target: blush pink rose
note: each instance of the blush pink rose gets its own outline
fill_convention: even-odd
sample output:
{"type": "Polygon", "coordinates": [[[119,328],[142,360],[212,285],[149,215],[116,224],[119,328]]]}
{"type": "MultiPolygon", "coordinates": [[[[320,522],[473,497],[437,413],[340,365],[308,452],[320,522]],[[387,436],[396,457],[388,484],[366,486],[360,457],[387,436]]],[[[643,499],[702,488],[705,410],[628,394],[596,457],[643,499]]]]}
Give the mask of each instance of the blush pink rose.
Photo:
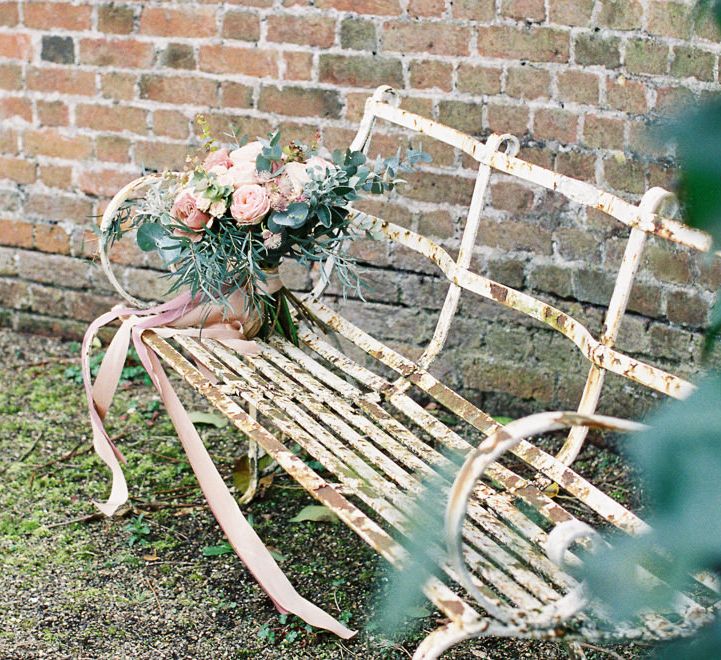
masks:
{"type": "Polygon", "coordinates": [[[247,225],[258,224],[268,212],[270,209],[270,199],[264,187],[256,184],[251,184],[238,187],[233,194],[230,208],[230,212],[233,218],[241,225],[247,225]]]}
{"type": "Polygon", "coordinates": [[[225,168],[231,167],[233,163],[226,148],[222,148],[215,151],[210,152],[206,157],[203,163],[203,168],[208,171],[217,166],[221,166],[225,168]]]}
{"type": "Polygon", "coordinates": [[[229,157],[233,164],[237,166],[237,165],[245,163],[252,163],[254,166],[257,157],[261,152],[264,146],[258,141],[254,141],[230,152],[229,157]]]}
{"type": "Polygon", "coordinates": [[[186,237],[195,242],[202,238],[202,233],[199,231],[211,225],[212,219],[209,215],[198,208],[197,200],[190,190],[184,189],[178,194],[171,209],[171,214],[179,224],[186,226],[190,230],[194,230],[186,232],[180,229],[174,229],[174,235],[186,237]]]}

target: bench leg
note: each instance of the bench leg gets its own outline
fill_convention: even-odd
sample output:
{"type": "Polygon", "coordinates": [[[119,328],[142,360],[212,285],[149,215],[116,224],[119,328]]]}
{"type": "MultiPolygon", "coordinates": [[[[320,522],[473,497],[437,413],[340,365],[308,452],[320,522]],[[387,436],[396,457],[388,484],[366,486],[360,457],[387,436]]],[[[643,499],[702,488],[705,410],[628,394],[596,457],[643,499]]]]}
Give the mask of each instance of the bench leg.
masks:
{"type": "Polygon", "coordinates": [[[413,660],[434,660],[439,657],[445,651],[454,645],[460,642],[476,636],[455,623],[449,623],[435,630],[428,635],[418,647],[413,656],[413,660]]]}

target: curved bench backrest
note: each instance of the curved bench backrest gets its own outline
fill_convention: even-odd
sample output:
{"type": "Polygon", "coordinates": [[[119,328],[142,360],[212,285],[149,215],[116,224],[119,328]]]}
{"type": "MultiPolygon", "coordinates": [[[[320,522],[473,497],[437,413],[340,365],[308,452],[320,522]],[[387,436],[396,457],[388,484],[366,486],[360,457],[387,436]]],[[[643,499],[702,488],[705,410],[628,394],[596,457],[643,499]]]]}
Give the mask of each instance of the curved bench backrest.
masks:
{"type": "MultiPolygon", "coordinates": [[[[451,282],[433,336],[417,364],[424,369],[428,368],[444,346],[463,288],[469,288],[499,302],[547,323],[574,341],[591,363],[590,369],[578,411],[587,414],[595,412],[607,369],[672,396],[686,396],[693,388],[681,379],[622,355],[623,368],[603,362],[621,355],[613,349],[639,266],[647,236],[652,235],[703,252],[709,252],[713,243],[708,235],[660,214],[664,205],[675,200],[673,194],[660,188],[650,188],[637,206],[587,183],[549,170],[518,158],[519,142],[514,136],[493,134],[484,142],[432,120],[399,108],[396,93],[390,87],[381,87],[367,100],[361,124],[350,148],[366,150],[376,120],[380,119],[443,142],[467,154],[478,163],[478,170],[457,257],[450,267],[447,262],[448,254],[431,241],[388,223],[369,221],[390,237],[424,254],[441,266],[451,282]],[[491,174],[495,170],[555,192],[578,204],[601,211],[631,229],[609,303],[601,336],[596,341],[580,323],[538,300],[470,272],[469,270],[491,174]],[[565,318],[566,328],[557,327],[559,313],[565,318]]],[[[587,427],[575,427],[558,458],[571,463],[580,449],[587,431],[587,427]]]]}

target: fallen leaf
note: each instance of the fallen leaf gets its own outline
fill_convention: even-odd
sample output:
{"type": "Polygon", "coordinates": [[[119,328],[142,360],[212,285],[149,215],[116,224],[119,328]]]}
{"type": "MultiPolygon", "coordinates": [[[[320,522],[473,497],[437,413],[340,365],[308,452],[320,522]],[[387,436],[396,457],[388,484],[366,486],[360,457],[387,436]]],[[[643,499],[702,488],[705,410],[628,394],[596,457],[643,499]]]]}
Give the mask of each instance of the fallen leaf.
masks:
{"type": "Polygon", "coordinates": [[[251,478],[250,461],[249,457],[247,456],[242,456],[235,460],[232,475],[233,483],[239,494],[243,494],[249,487],[251,478]]]}
{"type": "Polygon", "coordinates": [[[142,556],[143,560],[150,562],[158,561],[160,559],[159,558],[155,552],[152,555],[148,554],[142,556]]]}
{"type": "Polygon", "coordinates": [[[551,498],[556,497],[559,493],[559,485],[555,482],[548,485],[544,490],[544,494],[551,498]]]}
{"type": "Polygon", "coordinates": [[[305,521],[318,522],[329,522],[334,523],[338,521],[338,518],[336,514],[326,507],[322,505],[310,505],[305,507],[294,517],[289,520],[292,522],[301,522],[305,521]]]}
{"type": "Polygon", "coordinates": [[[512,418],[505,416],[493,416],[493,418],[498,424],[505,425],[515,420],[512,418]]]}
{"type": "Polygon", "coordinates": [[[211,546],[207,546],[202,549],[202,554],[207,557],[216,556],[232,553],[233,549],[231,545],[227,542],[220,543],[222,544],[211,546]]]}
{"type": "Polygon", "coordinates": [[[189,416],[190,420],[195,424],[211,425],[220,429],[225,427],[228,423],[227,418],[211,413],[199,411],[190,411],[189,416]]]}

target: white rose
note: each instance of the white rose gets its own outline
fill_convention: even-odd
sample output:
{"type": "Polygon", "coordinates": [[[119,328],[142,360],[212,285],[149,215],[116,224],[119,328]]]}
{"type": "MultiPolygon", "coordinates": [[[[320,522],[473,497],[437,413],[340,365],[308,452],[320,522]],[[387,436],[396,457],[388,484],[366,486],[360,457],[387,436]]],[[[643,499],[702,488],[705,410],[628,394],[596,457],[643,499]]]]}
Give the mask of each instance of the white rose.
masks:
{"type": "Polygon", "coordinates": [[[304,164],[297,162],[290,162],[285,165],[284,173],[287,179],[290,183],[296,196],[302,194],[305,184],[311,179],[304,164]]]}
{"type": "Polygon", "coordinates": [[[254,161],[249,162],[238,163],[218,176],[218,182],[224,186],[231,186],[235,189],[243,185],[249,185],[258,183],[258,179],[254,161]]]}
{"type": "Polygon", "coordinates": [[[215,217],[219,217],[223,216],[227,208],[226,200],[218,200],[210,205],[208,212],[211,216],[215,217]]]}

